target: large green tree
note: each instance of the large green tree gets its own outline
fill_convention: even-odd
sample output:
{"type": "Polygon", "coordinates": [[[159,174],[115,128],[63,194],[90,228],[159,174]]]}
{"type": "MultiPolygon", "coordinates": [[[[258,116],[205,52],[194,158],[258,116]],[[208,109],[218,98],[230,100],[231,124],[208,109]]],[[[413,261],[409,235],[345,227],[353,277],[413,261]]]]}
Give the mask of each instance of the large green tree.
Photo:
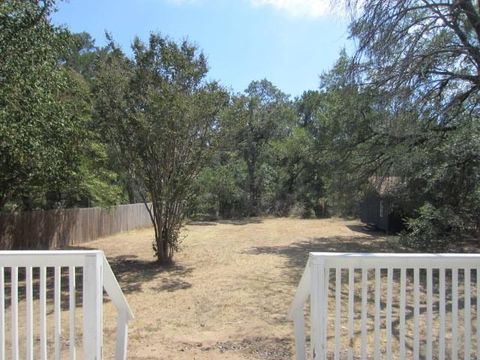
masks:
{"type": "Polygon", "coordinates": [[[49,200],[62,201],[62,206],[70,207],[77,206],[108,206],[122,202],[124,198],[119,173],[111,156],[101,124],[93,112],[94,104],[93,83],[100,57],[106,51],[96,47],[92,38],[86,33],[73,34],[69,33],[67,47],[60,61],[65,69],[69,85],[62,98],[66,105],[69,113],[74,114],[80,119],[83,127],[82,136],[78,150],[79,164],[79,169],[71,179],[70,183],[60,192],[49,191],[49,200]]]}
{"type": "MultiPolygon", "coordinates": [[[[29,1],[7,0],[0,3],[0,178],[0,209],[11,208],[32,208],[34,199],[39,197],[45,199],[44,194],[52,190],[57,191],[66,187],[76,178],[80,168],[79,149],[84,127],[82,116],[73,111],[71,99],[68,95],[75,83],[59,60],[68,43],[68,33],[52,26],[49,20],[49,15],[53,8],[53,1],[29,1]]],[[[40,204],[45,201],[40,199],[40,204]]]]}
{"type": "Polygon", "coordinates": [[[152,34],[147,45],[136,38],[133,44],[133,59],[129,60],[113,45],[96,81],[98,98],[97,107],[98,116],[105,121],[104,127],[110,129],[108,133],[109,139],[115,146],[128,173],[138,186],[138,190],[146,203],[152,202],[151,208],[147,206],[155,231],[154,251],[159,262],[163,264],[171,263],[179,242],[179,232],[192,191],[192,184],[210,155],[214,143],[213,139],[218,127],[218,113],[228,100],[228,96],[216,83],[206,82],[207,64],[204,55],[193,45],[185,41],[180,44],[156,34],[152,34]]]}
{"type": "Polygon", "coordinates": [[[265,208],[262,204],[262,199],[264,195],[273,171],[269,160],[272,141],[288,134],[288,124],[294,124],[294,111],[288,96],[281,91],[265,78],[264,80],[251,82],[244,94],[235,97],[233,102],[228,111],[224,115],[222,123],[226,134],[225,139],[238,153],[244,160],[246,167],[246,179],[245,190],[248,195],[248,207],[247,214],[251,216],[259,215],[265,208]]]}
{"type": "Polygon", "coordinates": [[[377,98],[373,100],[384,115],[371,126],[371,137],[366,148],[370,153],[372,169],[384,175],[394,175],[402,178],[398,199],[404,201],[411,210],[409,224],[411,233],[410,242],[418,246],[436,246],[431,241],[439,238],[441,243],[478,227],[480,196],[479,180],[480,172],[479,131],[480,101],[480,11],[478,2],[467,0],[448,1],[426,0],[369,0],[362,2],[349,2],[355,7],[360,5],[360,11],[355,11],[350,33],[359,42],[353,63],[353,70],[361,80],[361,88],[370,90],[377,98]]]}

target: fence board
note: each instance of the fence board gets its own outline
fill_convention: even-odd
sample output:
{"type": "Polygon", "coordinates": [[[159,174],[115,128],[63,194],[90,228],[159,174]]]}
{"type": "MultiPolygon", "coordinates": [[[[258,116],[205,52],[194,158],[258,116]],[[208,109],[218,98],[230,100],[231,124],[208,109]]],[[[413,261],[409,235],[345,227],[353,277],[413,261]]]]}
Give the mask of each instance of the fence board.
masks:
{"type": "Polygon", "coordinates": [[[80,208],[49,210],[45,211],[41,210],[29,212],[0,214],[0,249],[4,250],[21,249],[51,249],[89,241],[102,237],[151,225],[151,221],[144,203],[121,205],[109,208],[80,208]]]}

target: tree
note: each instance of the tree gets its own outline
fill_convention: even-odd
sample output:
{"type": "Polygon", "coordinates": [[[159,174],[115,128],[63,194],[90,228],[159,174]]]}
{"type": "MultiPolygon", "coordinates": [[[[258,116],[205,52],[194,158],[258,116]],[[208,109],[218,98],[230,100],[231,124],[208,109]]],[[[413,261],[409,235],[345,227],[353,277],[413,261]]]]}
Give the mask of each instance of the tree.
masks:
{"type": "Polygon", "coordinates": [[[78,206],[109,206],[123,202],[125,198],[120,179],[121,177],[109,150],[100,121],[96,117],[93,109],[94,100],[93,85],[100,59],[105,53],[104,49],[96,47],[93,38],[87,33],[67,33],[67,39],[66,48],[62,54],[60,61],[65,69],[69,84],[62,98],[66,104],[69,113],[74,114],[82,120],[83,131],[79,149],[79,170],[71,177],[71,181],[61,194],[49,191],[50,200],[62,201],[62,205],[67,207],[78,206]]]}
{"type": "Polygon", "coordinates": [[[478,115],[478,94],[480,90],[480,24],[479,5],[470,0],[443,1],[431,0],[369,0],[364,2],[363,9],[360,16],[354,20],[351,26],[351,33],[359,42],[355,61],[370,83],[396,99],[402,107],[413,108],[421,117],[443,127],[454,126],[460,115],[464,113],[478,115]]]}
{"type": "Polygon", "coordinates": [[[216,153],[209,165],[202,170],[196,183],[195,192],[195,200],[192,204],[191,214],[195,216],[199,216],[203,218],[237,218],[246,216],[248,208],[248,195],[245,190],[246,178],[246,165],[242,158],[234,152],[227,152],[220,149],[216,153]]]}
{"type": "Polygon", "coordinates": [[[148,45],[135,38],[133,46],[134,57],[131,61],[125,58],[121,51],[112,46],[105,67],[98,77],[96,86],[99,94],[97,109],[99,115],[111,129],[108,136],[122,156],[123,163],[129,174],[136,183],[146,204],[150,200],[153,206],[148,208],[155,231],[154,251],[159,263],[168,264],[172,262],[174,253],[178,248],[180,229],[194,181],[209,156],[217,126],[217,115],[227,100],[227,94],[215,83],[206,82],[207,65],[204,55],[193,45],[184,40],[180,45],[157,34],[151,34],[148,45]]]}
{"type": "Polygon", "coordinates": [[[314,208],[317,215],[326,215],[326,205],[332,212],[343,215],[356,215],[362,189],[369,177],[379,164],[373,158],[375,148],[372,133],[379,120],[383,118],[379,113],[378,97],[374,97],[370,89],[361,87],[356,77],[351,75],[350,58],[343,51],[332,69],[321,76],[320,90],[305,92],[297,101],[298,118],[303,129],[308,132],[310,141],[303,141],[309,148],[304,161],[306,169],[301,179],[302,186],[298,188],[306,208],[314,208]]]}
{"type": "Polygon", "coordinates": [[[64,57],[64,61],[66,65],[77,72],[90,83],[93,80],[95,76],[97,61],[100,55],[104,54],[104,49],[95,46],[95,41],[88,32],[82,32],[80,33],[70,33],[68,48],[64,57]]]}
{"type": "Polygon", "coordinates": [[[53,6],[53,1],[24,1],[8,0],[0,3],[0,90],[0,209],[11,208],[29,209],[35,206],[35,202],[44,207],[45,195],[48,191],[65,189],[78,172],[80,166],[79,149],[84,127],[82,118],[72,111],[64,97],[73,83],[59,60],[68,42],[68,37],[66,32],[51,25],[48,18],[53,6]]]}
{"type": "Polygon", "coordinates": [[[274,209],[276,214],[285,216],[290,214],[290,213],[295,204],[301,212],[300,216],[305,217],[320,216],[324,215],[319,206],[323,192],[322,167],[319,160],[316,156],[314,140],[310,132],[304,127],[296,125],[286,137],[273,141],[272,146],[272,154],[273,160],[272,165],[276,171],[276,184],[274,202],[274,209]]]}
{"type": "Polygon", "coordinates": [[[227,142],[235,147],[245,161],[247,171],[246,184],[246,191],[248,195],[248,206],[247,215],[252,216],[259,215],[262,209],[261,202],[266,179],[270,170],[267,160],[269,154],[268,150],[273,140],[288,135],[288,123],[293,124],[294,120],[294,113],[287,95],[282,92],[269,81],[265,79],[251,82],[244,94],[235,97],[232,105],[224,116],[223,126],[225,127],[227,142]]]}
{"type": "MultiPolygon", "coordinates": [[[[382,171],[384,175],[402,176],[403,184],[398,197],[411,208],[408,223],[412,235],[410,241],[418,244],[431,235],[444,242],[478,227],[479,192],[480,156],[478,151],[480,138],[478,122],[480,114],[480,11],[478,3],[468,0],[447,1],[423,0],[366,0],[353,19],[350,32],[359,44],[354,59],[354,71],[362,81],[362,87],[381,97],[377,107],[383,109],[383,119],[374,125],[368,148],[377,169],[382,171]],[[431,234],[431,228],[441,229],[438,234],[431,234]],[[430,235],[420,236],[421,231],[430,235]],[[378,152],[373,155],[375,145],[378,152]],[[444,225],[431,227],[435,223],[444,225]]],[[[355,6],[360,3],[352,0],[351,5],[355,6]]]]}

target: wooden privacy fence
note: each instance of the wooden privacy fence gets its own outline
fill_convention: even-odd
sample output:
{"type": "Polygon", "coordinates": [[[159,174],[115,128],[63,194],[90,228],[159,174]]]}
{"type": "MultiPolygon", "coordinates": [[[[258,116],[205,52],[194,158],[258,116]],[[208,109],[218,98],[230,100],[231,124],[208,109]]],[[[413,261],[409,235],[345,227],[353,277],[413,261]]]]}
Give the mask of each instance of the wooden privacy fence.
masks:
{"type": "Polygon", "coordinates": [[[151,222],[147,209],[143,203],[138,204],[122,205],[109,208],[79,208],[13,213],[0,214],[0,249],[6,250],[15,249],[50,249],[84,242],[121,232],[149,226],[151,222]]]}

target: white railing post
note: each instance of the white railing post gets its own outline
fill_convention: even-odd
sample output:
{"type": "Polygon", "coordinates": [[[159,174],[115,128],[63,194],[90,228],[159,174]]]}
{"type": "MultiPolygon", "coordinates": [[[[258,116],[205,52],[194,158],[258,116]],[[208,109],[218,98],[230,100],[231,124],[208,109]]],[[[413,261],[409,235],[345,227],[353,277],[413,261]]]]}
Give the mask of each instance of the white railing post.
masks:
{"type": "Polygon", "coordinates": [[[289,309],[288,318],[294,321],[295,335],[296,360],[306,360],[305,341],[305,321],[304,306],[310,294],[311,279],[310,268],[310,264],[308,261],[307,264],[300,280],[298,288],[293,301],[289,309]]]}
{"type": "Polygon", "coordinates": [[[121,311],[123,312],[119,312],[117,322],[117,338],[115,354],[115,360],[127,360],[127,355],[128,333],[128,313],[121,311]]]}
{"type": "Polygon", "coordinates": [[[84,359],[89,360],[102,360],[103,334],[103,253],[99,252],[85,255],[85,264],[83,272],[83,309],[84,313],[83,326],[83,337],[84,359]]]}
{"type": "Polygon", "coordinates": [[[324,312],[325,303],[325,260],[321,257],[310,257],[311,275],[311,344],[312,360],[326,360],[325,345],[324,323],[325,319],[324,317],[325,311],[324,312]]]}
{"type": "Polygon", "coordinates": [[[102,254],[103,262],[103,285],[106,292],[117,309],[118,316],[117,321],[117,337],[115,349],[115,360],[127,360],[128,329],[128,321],[133,320],[133,315],[130,309],[122,291],[108,262],[102,254]]]}
{"type": "Polygon", "coordinates": [[[303,308],[299,308],[295,310],[293,316],[294,324],[295,338],[296,360],[306,360],[305,345],[305,326],[304,313],[303,308]]]}
{"type": "Polygon", "coordinates": [[[20,358],[19,353],[19,327],[18,300],[18,267],[13,267],[11,270],[11,325],[11,333],[12,341],[11,339],[12,349],[12,360],[17,360],[20,358]]]}

